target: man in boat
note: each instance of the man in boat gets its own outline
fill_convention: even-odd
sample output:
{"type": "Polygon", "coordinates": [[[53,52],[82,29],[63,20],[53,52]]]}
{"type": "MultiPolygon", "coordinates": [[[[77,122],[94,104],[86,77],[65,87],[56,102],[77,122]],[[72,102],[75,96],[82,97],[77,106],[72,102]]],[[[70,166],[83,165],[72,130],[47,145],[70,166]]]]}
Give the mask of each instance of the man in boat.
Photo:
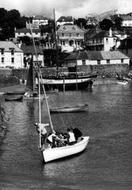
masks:
{"type": "Polygon", "coordinates": [[[73,132],[75,136],[75,139],[78,143],[82,138],[82,133],[78,128],[74,128],[73,131],[73,132]]]}
{"type": "Polygon", "coordinates": [[[68,140],[68,144],[72,145],[73,144],[76,142],[75,136],[73,132],[72,128],[67,128],[67,132],[69,136],[68,140]]]}
{"type": "Polygon", "coordinates": [[[46,145],[47,135],[48,137],[46,127],[49,127],[49,123],[43,124],[45,123],[35,123],[36,129],[39,134],[41,133],[41,146],[43,150],[45,143],[46,145]]]}
{"type": "Polygon", "coordinates": [[[51,133],[47,138],[47,141],[50,145],[52,148],[57,147],[65,146],[66,144],[65,143],[66,139],[65,141],[63,134],[62,136],[62,133],[61,133],[53,132],[55,133],[51,133]]]}

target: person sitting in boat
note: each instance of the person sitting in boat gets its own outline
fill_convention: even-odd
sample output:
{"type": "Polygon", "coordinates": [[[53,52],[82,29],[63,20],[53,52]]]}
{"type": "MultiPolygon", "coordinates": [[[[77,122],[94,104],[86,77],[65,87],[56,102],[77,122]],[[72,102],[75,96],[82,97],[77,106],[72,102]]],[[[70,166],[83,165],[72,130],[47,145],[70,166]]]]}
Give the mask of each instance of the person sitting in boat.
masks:
{"type": "Polygon", "coordinates": [[[75,128],[74,127],[73,132],[75,136],[75,140],[78,142],[82,139],[82,135],[83,135],[81,131],[77,128],[75,128]]]}
{"type": "Polygon", "coordinates": [[[72,128],[67,128],[67,132],[69,136],[68,140],[68,144],[72,145],[73,144],[76,142],[75,136],[73,132],[72,128]]]}
{"type": "Polygon", "coordinates": [[[56,137],[56,134],[54,133],[50,133],[47,138],[47,143],[53,148],[57,146],[56,143],[56,139],[55,141],[56,137]]]}
{"type": "Polygon", "coordinates": [[[39,134],[41,133],[41,146],[43,150],[44,148],[45,143],[46,145],[47,133],[46,127],[49,127],[49,123],[43,124],[45,123],[35,123],[36,129],[39,134]]]}
{"type": "Polygon", "coordinates": [[[60,133],[59,133],[55,132],[57,133],[52,133],[47,137],[47,141],[50,145],[52,148],[57,147],[65,146],[65,141],[64,136],[60,133]]]}

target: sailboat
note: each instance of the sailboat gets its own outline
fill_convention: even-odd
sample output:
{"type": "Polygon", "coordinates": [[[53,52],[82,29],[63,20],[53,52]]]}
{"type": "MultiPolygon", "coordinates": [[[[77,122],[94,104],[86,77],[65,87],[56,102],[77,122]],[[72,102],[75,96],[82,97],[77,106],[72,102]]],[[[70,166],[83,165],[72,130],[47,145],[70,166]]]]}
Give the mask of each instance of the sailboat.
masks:
{"type": "MultiPolygon", "coordinates": [[[[80,141],[76,142],[75,143],[71,145],[69,144],[61,147],[57,146],[58,147],[45,146],[44,148],[42,147],[41,130],[39,130],[39,150],[41,151],[43,158],[43,159],[45,163],[50,162],[55,160],[60,159],[71,156],[75,155],[85,150],[89,141],[89,136],[86,136],[82,137],[80,141]]],[[[49,125],[53,134],[55,134],[55,132],[52,121],[51,117],[50,112],[47,95],[46,94],[45,86],[42,82],[42,75],[41,70],[39,64],[36,69],[37,73],[38,83],[38,88],[39,106],[39,125],[43,124],[42,123],[41,118],[41,86],[44,94],[44,98],[46,103],[47,112],[48,112],[49,121],[49,125]]],[[[35,47],[34,37],[33,39],[34,49],[35,47]]],[[[37,54],[36,50],[36,58],[38,57],[37,54]]],[[[32,31],[31,32],[32,34],[32,31]]]]}
{"type": "MultiPolygon", "coordinates": [[[[71,145],[69,144],[64,146],[58,147],[51,147],[47,146],[43,149],[40,148],[42,148],[41,141],[41,132],[40,130],[39,137],[39,145],[43,158],[43,159],[45,163],[53,161],[64,158],[75,155],[79,153],[80,153],[85,150],[89,141],[89,136],[83,136],[79,142],[75,142],[75,143],[71,145]]],[[[39,107],[39,122],[41,125],[41,109],[40,92],[40,86],[41,84],[42,85],[46,104],[49,120],[50,125],[52,133],[56,133],[55,132],[52,121],[50,113],[49,105],[48,104],[48,100],[46,94],[45,88],[42,84],[41,81],[42,77],[41,74],[37,74],[39,75],[39,107]]],[[[39,71],[40,73],[40,68],[39,71]]]]}

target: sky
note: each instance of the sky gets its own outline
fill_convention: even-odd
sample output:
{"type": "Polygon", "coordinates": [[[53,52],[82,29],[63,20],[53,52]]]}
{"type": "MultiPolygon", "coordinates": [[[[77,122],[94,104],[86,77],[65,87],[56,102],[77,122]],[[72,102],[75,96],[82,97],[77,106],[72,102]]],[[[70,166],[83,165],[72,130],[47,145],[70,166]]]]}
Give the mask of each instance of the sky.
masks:
{"type": "Polygon", "coordinates": [[[132,0],[0,0],[0,6],[1,8],[5,8],[7,10],[15,9],[19,11],[22,17],[24,14],[25,16],[40,15],[40,14],[44,16],[53,17],[53,9],[57,10],[56,11],[56,18],[60,17],[61,16],[72,16],[76,18],[83,17],[85,17],[90,14],[99,14],[108,11],[116,9],[118,10],[118,13],[125,13],[132,12],[132,0]]]}

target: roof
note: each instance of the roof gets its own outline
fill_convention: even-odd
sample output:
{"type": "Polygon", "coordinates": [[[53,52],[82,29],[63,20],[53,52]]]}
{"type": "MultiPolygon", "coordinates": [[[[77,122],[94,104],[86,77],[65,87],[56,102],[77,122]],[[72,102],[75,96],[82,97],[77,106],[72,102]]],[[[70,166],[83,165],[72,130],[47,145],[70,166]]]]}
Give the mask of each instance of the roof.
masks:
{"type": "MultiPolygon", "coordinates": [[[[30,46],[22,44],[21,49],[23,50],[24,54],[35,54],[34,46],[28,45],[30,46]]],[[[38,54],[42,54],[43,56],[43,52],[42,48],[41,48],[38,46],[36,46],[36,50],[38,54]]]]}
{"type": "Polygon", "coordinates": [[[72,16],[66,16],[68,17],[62,16],[56,21],[59,22],[72,22],[73,20],[72,16]]]}
{"type": "Polygon", "coordinates": [[[124,59],[128,59],[130,58],[121,52],[119,51],[80,51],[78,52],[74,52],[69,55],[66,59],[67,60],[84,60],[82,59],[87,60],[85,59],[92,60],[106,60],[111,59],[109,60],[124,59]]]}
{"type": "Polygon", "coordinates": [[[86,32],[82,29],[75,25],[62,25],[64,26],[60,26],[60,28],[56,31],[59,33],[82,33],[86,32]]]}
{"type": "Polygon", "coordinates": [[[10,41],[0,41],[0,49],[4,48],[4,51],[11,51],[11,49],[13,49],[17,52],[22,52],[22,50],[16,45],[14,43],[10,41]]]}
{"type": "Polygon", "coordinates": [[[124,21],[128,20],[132,20],[132,16],[130,15],[121,15],[121,17],[123,20],[124,21]]]}
{"type": "MultiPolygon", "coordinates": [[[[23,29],[16,29],[15,33],[31,33],[31,30],[26,28],[21,28],[23,29]]],[[[40,29],[32,29],[32,32],[39,33],[40,31],[40,29]]]]}
{"type": "MultiPolygon", "coordinates": [[[[109,37],[109,31],[99,30],[94,29],[90,29],[90,30],[86,32],[87,38],[90,39],[94,39],[92,38],[96,39],[100,39],[105,37],[109,37]]],[[[115,35],[111,36],[114,37],[114,36],[115,35]]],[[[112,32],[114,35],[113,31],[112,32]]]]}
{"type": "Polygon", "coordinates": [[[33,17],[33,20],[48,20],[48,18],[41,15],[37,15],[33,17]]]}

